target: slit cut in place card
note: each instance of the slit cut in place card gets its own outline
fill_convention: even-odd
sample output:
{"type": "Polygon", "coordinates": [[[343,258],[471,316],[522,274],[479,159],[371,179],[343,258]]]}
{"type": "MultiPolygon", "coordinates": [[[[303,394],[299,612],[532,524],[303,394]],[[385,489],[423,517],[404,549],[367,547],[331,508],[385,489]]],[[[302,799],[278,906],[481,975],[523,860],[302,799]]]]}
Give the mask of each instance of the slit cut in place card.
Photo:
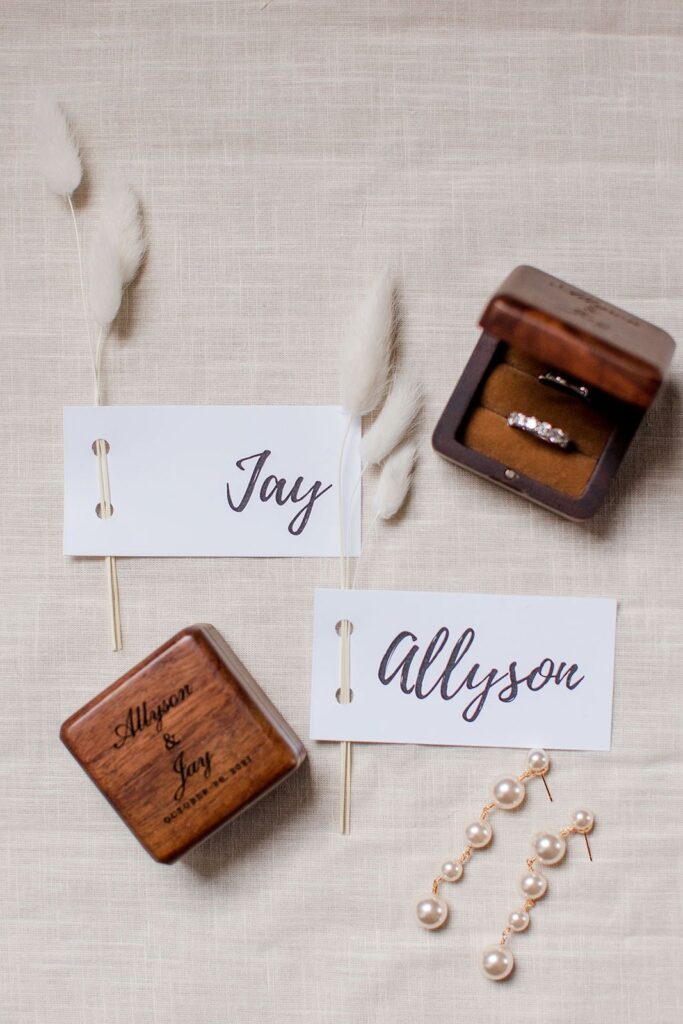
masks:
{"type": "MultiPolygon", "coordinates": [[[[338,464],[348,419],[339,406],[87,406],[64,408],[64,554],[94,556],[338,556],[340,551],[338,464]],[[102,468],[106,469],[106,500],[102,500],[102,468]]],[[[346,555],[360,554],[360,423],[354,419],[348,432],[341,486],[346,555]]]]}
{"type": "Polygon", "coordinates": [[[610,750],[617,603],[614,599],[377,591],[317,590],[315,600],[311,711],[311,739],[320,740],[598,750],[610,750]],[[349,660],[350,703],[339,702],[341,642],[337,626],[343,620],[350,621],[349,660]]]}

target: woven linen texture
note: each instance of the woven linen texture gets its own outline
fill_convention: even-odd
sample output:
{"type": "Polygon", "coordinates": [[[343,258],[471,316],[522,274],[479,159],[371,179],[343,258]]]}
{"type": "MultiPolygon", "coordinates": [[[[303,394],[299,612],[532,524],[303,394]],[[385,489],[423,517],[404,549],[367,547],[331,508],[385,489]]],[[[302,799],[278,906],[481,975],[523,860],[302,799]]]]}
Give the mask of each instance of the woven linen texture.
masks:
{"type": "Polygon", "coordinates": [[[477,317],[488,295],[517,263],[532,263],[683,336],[681,205],[682,6],[678,0],[459,0],[348,0],[334,2],[4,0],[0,28],[0,202],[2,573],[2,898],[0,1019],[11,1024],[303,1024],[436,1024],[446,1020],[626,1024],[680,1021],[681,671],[681,355],[601,514],[588,526],[569,524],[441,461],[430,450],[429,433],[477,338],[477,317]],[[446,856],[461,850],[463,828],[480,810],[497,775],[524,767],[523,751],[379,746],[354,747],[351,837],[336,834],[339,756],[336,745],[310,744],[310,762],[294,779],[172,869],[152,863],[57,741],[60,722],[174,631],[197,620],[217,626],[302,737],[307,738],[313,588],[336,585],[338,566],[327,560],[119,560],[125,650],[110,653],[103,562],[61,556],[61,407],[90,401],[91,389],[70,220],[35,172],[29,121],[37,89],[47,86],[63,100],[81,139],[88,180],[76,204],[87,246],[107,183],[120,176],[137,186],[144,201],[151,252],[105,356],[105,399],[118,403],[316,403],[337,401],[339,350],[347,317],[375,271],[389,262],[402,280],[402,361],[424,384],[426,400],[414,494],[404,516],[381,531],[364,556],[361,587],[616,596],[620,603],[612,753],[555,755],[550,779],[555,803],[533,784],[524,811],[496,819],[495,843],[468,866],[464,883],[450,890],[454,917],[444,933],[426,934],[415,924],[413,906],[446,856]],[[515,889],[532,831],[563,826],[575,804],[596,812],[592,866],[578,840],[515,948],[519,968],[508,986],[494,986],[478,974],[478,957],[520,901],[515,889]]]}

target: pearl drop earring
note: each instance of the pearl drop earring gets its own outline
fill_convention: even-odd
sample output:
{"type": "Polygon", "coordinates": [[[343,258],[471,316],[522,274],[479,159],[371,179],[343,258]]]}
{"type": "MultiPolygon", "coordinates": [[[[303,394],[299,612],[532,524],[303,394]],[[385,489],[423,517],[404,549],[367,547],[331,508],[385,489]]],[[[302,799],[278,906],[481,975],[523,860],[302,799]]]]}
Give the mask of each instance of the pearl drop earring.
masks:
{"type": "Polygon", "coordinates": [[[498,779],[492,789],[492,800],[484,806],[478,819],[466,827],[465,832],[467,843],[462,853],[456,858],[447,860],[442,866],[440,874],[433,881],[431,895],[424,897],[418,901],[416,908],[418,922],[426,929],[433,930],[440,928],[448,918],[449,909],[446,901],[437,893],[442,882],[456,883],[462,878],[465,864],[476,850],[486,848],[494,835],[488,819],[489,815],[494,809],[513,810],[522,804],[526,795],[525,782],[531,778],[541,777],[551,802],[552,798],[544,777],[550,766],[549,755],[543,749],[535,749],[528,752],[527,767],[519,776],[505,776],[498,779]]]}
{"type": "Polygon", "coordinates": [[[514,957],[507,945],[510,934],[527,930],[530,923],[530,911],[538,900],[544,896],[547,890],[547,881],[537,867],[558,865],[564,857],[567,849],[566,836],[573,834],[583,834],[591,861],[592,857],[587,836],[594,826],[594,815],[588,810],[576,810],[572,817],[572,823],[557,834],[542,832],[535,835],[532,840],[534,855],[527,860],[527,871],[520,880],[520,888],[526,898],[523,907],[511,913],[498,945],[489,946],[482,954],[481,967],[486,977],[498,982],[509,977],[515,966],[514,957]]]}

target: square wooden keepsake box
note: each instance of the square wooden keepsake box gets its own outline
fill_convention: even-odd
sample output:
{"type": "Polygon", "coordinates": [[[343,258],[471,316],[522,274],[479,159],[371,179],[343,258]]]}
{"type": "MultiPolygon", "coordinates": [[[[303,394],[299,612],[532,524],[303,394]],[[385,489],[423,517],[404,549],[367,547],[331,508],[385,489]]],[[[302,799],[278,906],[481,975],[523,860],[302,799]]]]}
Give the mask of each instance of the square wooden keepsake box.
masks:
{"type": "Polygon", "coordinates": [[[196,625],[182,630],[68,719],[61,727],[61,740],[153,858],[170,864],[294,772],[307,755],[301,742],[219,634],[209,625],[196,625]]]}
{"type": "Polygon", "coordinates": [[[443,457],[569,518],[583,521],[596,513],[644,415],[656,397],[675,347],[670,335],[651,324],[531,266],[516,267],[489,301],[479,321],[484,331],[434,431],[433,446],[443,457]]]}

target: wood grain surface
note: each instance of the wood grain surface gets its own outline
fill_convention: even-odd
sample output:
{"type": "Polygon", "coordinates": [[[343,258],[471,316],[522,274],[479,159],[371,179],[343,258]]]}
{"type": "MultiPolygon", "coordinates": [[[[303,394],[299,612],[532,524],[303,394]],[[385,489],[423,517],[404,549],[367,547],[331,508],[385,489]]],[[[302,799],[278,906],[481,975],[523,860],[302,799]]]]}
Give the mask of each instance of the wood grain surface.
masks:
{"type": "Polygon", "coordinates": [[[518,266],[505,280],[489,301],[479,321],[485,331],[603,391],[616,398],[644,409],[650,406],[658,391],[672,358],[675,346],[670,335],[654,325],[534,267],[518,266]]]}
{"type": "Polygon", "coordinates": [[[213,627],[200,625],[185,628],[68,719],[60,729],[63,742],[146,849],[157,860],[169,864],[235,816],[296,769],[305,757],[304,747],[213,627]]]}

